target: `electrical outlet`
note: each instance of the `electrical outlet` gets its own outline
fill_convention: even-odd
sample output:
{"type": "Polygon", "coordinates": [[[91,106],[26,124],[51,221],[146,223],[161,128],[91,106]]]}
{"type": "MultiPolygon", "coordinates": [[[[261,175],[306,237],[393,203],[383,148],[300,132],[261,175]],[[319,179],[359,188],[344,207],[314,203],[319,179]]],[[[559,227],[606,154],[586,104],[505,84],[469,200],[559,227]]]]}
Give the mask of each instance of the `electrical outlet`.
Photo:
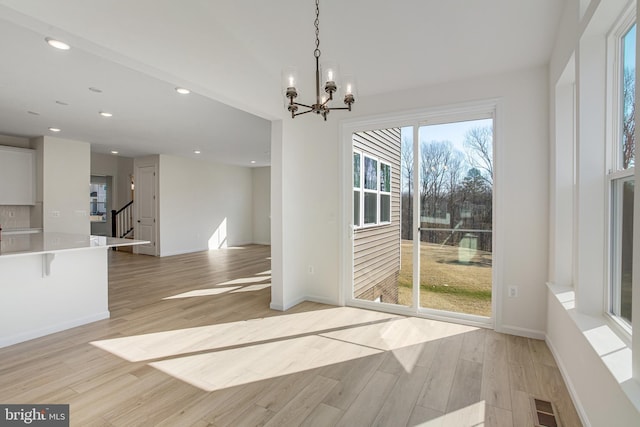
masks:
{"type": "Polygon", "coordinates": [[[312,275],[315,273],[315,270],[313,265],[309,265],[308,268],[308,273],[312,275]]]}
{"type": "Polygon", "coordinates": [[[52,218],[53,217],[60,217],[60,211],[51,211],[52,218]]]}
{"type": "Polygon", "coordinates": [[[518,287],[516,286],[510,286],[508,290],[508,294],[510,298],[514,298],[518,297],[518,287]]]}
{"type": "Polygon", "coordinates": [[[15,211],[11,210],[8,212],[8,216],[11,218],[15,217],[15,211]]]}

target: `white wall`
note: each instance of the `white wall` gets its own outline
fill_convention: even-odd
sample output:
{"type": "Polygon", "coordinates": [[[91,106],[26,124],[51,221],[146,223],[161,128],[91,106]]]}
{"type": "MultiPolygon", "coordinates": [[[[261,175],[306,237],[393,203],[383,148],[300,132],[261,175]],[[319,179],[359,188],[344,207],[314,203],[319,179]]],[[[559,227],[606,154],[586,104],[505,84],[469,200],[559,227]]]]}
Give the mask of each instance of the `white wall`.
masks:
{"type": "Polygon", "coordinates": [[[271,194],[271,167],[260,167],[258,168],[252,168],[253,206],[253,243],[260,244],[269,245],[271,241],[270,223],[271,219],[271,208],[270,204],[271,194]]]}
{"type": "Polygon", "coordinates": [[[461,82],[455,82],[394,94],[382,95],[360,100],[351,114],[336,112],[326,123],[314,116],[304,116],[294,119],[283,119],[282,157],[272,160],[272,168],[282,167],[282,178],[271,189],[282,187],[284,280],[284,308],[306,298],[339,303],[339,245],[347,230],[340,230],[336,218],[339,214],[339,150],[338,119],[441,106],[494,98],[501,98],[496,145],[501,157],[496,166],[497,227],[505,238],[495,250],[502,252],[502,260],[496,266],[501,283],[502,321],[496,328],[524,335],[544,337],[546,304],[545,286],[547,263],[548,192],[548,83],[546,66],[497,76],[483,77],[461,82]],[[519,287],[519,298],[506,298],[506,290],[511,284],[519,287]],[[315,275],[308,274],[308,265],[315,265],[315,275]]]}
{"type": "Polygon", "coordinates": [[[45,232],[61,232],[85,234],[90,234],[90,225],[88,213],[89,207],[90,157],[90,147],[89,143],[45,136],[36,140],[36,150],[41,152],[42,172],[42,192],[37,191],[37,198],[42,195],[43,228],[45,232]]]}
{"type": "Polygon", "coordinates": [[[253,239],[252,173],[250,168],[223,165],[200,160],[160,155],[159,180],[160,255],[165,256],[251,243],[253,239]]]}
{"type": "Polygon", "coordinates": [[[114,209],[119,209],[132,200],[131,185],[131,178],[134,174],[134,159],[132,158],[117,156],[118,163],[117,176],[115,177],[117,184],[113,183],[116,189],[117,197],[114,198],[115,204],[114,209]]]}
{"type": "Polygon", "coordinates": [[[628,1],[622,0],[598,1],[568,0],[550,64],[551,163],[557,168],[551,179],[552,210],[551,222],[557,225],[549,230],[550,253],[554,258],[550,263],[547,314],[547,341],[557,361],[584,425],[638,426],[640,418],[640,386],[631,377],[631,351],[611,329],[604,315],[605,251],[605,189],[603,176],[606,171],[605,158],[605,54],[606,34],[628,1]],[[567,246],[572,234],[574,256],[569,256],[559,249],[567,246]],[[573,156],[576,156],[576,185],[566,171],[572,169],[573,156]],[[573,152],[573,108],[576,113],[576,148],[573,152]],[[576,208],[574,213],[567,199],[575,198],[576,208]],[[573,82],[576,82],[576,106],[573,105],[573,82]]]}

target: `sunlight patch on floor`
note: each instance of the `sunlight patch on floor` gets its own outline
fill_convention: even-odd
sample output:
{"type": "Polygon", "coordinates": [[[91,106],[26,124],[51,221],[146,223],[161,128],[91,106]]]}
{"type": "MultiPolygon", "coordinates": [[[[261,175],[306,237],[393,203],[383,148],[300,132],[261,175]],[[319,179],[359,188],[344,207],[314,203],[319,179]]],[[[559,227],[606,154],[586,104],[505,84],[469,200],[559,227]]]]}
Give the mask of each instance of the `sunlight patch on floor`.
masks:
{"type": "Polygon", "coordinates": [[[484,400],[455,411],[444,414],[418,424],[409,424],[413,427],[449,427],[458,426],[481,427],[487,425],[493,425],[496,423],[486,423],[487,419],[486,402],[484,400]]]}
{"type": "Polygon", "coordinates": [[[231,292],[232,293],[249,292],[256,291],[268,288],[271,286],[271,283],[263,283],[265,284],[260,284],[245,286],[231,292]]]}
{"type": "Polygon", "coordinates": [[[242,287],[234,286],[236,287],[217,288],[211,289],[203,289],[190,291],[164,298],[162,300],[176,299],[185,298],[206,296],[217,295],[237,290],[242,287]]]}
{"type": "Polygon", "coordinates": [[[334,340],[315,335],[303,337],[211,353],[197,355],[151,363],[150,365],[168,374],[206,391],[213,391],[318,368],[380,353],[380,350],[370,348],[334,340]]]}
{"type": "Polygon", "coordinates": [[[182,355],[202,351],[213,351],[234,346],[247,345],[270,340],[282,340],[294,336],[317,333],[339,328],[348,328],[366,323],[399,318],[396,315],[344,307],[328,309],[220,324],[117,338],[91,342],[93,345],[132,362],[182,355]]]}
{"type": "Polygon", "coordinates": [[[346,307],[337,307],[320,310],[199,327],[96,341],[90,344],[132,362],[153,361],[149,365],[206,391],[211,391],[309,370],[389,351],[407,372],[411,373],[425,343],[478,329],[473,327],[418,318],[408,318],[391,314],[346,307]]]}
{"type": "Polygon", "coordinates": [[[253,277],[239,278],[216,284],[215,286],[236,285],[250,284],[262,282],[266,280],[270,280],[272,276],[260,276],[258,277],[253,277]]]}

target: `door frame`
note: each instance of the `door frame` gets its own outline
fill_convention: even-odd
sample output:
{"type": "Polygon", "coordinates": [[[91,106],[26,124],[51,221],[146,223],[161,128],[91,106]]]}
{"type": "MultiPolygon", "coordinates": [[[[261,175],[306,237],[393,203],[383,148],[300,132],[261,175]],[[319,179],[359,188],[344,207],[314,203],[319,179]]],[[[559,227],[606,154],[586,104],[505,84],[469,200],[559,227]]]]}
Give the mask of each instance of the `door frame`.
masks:
{"type": "MultiPolygon", "coordinates": [[[[339,171],[340,195],[338,220],[340,233],[339,264],[340,283],[339,304],[393,313],[403,315],[420,317],[495,329],[502,324],[502,276],[500,272],[503,265],[504,236],[499,225],[503,210],[500,195],[500,163],[502,146],[500,142],[501,130],[501,100],[497,98],[487,100],[380,115],[371,116],[340,121],[339,134],[341,139],[339,161],[339,171]],[[353,242],[354,230],[352,224],[353,210],[352,179],[352,156],[353,148],[352,137],[353,133],[377,129],[414,126],[414,143],[415,145],[419,126],[483,118],[487,118],[489,114],[494,119],[493,140],[494,174],[493,197],[493,243],[492,280],[492,317],[488,318],[466,314],[420,308],[416,294],[419,290],[414,286],[413,306],[407,307],[391,304],[353,299],[353,242]]],[[[419,269],[419,254],[414,249],[414,281],[416,269],[419,269]]],[[[413,234],[417,236],[417,224],[413,224],[416,229],[413,234]]],[[[414,155],[414,171],[415,163],[419,157],[414,155]]],[[[414,203],[414,210],[420,208],[414,203]]]]}
{"type": "MultiPolygon", "coordinates": [[[[136,158],[134,160],[134,183],[139,183],[138,169],[144,167],[154,167],[155,173],[155,179],[154,183],[155,189],[155,198],[154,202],[155,216],[154,231],[155,241],[153,253],[151,255],[156,256],[160,256],[160,237],[159,232],[160,228],[159,207],[159,156],[146,156],[148,157],[136,158]]],[[[136,230],[139,218],[139,201],[142,199],[139,191],[139,185],[134,185],[134,203],[135,207],[134,212],[134,238],[138,238],[136,230]]],[[[140,253],[138,245],[134,245],[133,249],[136,254],[140,253]]]]}

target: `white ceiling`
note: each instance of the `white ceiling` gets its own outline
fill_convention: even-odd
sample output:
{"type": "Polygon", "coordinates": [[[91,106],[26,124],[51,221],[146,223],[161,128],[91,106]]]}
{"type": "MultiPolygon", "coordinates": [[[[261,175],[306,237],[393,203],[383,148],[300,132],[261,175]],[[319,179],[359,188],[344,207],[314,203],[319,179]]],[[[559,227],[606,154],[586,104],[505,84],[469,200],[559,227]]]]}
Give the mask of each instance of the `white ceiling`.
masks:
{"type": "MultiPolygon", "coordinates": [[[[114,149],[127,157],[159,153],[194,157],[193,150],[200,149],[203,157],[222,162],[248,166],[269,164],[270,120],[286,117],[280,85],[281,69],[289,64],[299,66],[301,102],[313,94],[314,0],[101,0],[0,0],[0,134],[27,136],[49,134],[48,126],[63,128],[57,136],[91,142],[93,152],[108,152],[114,149]],[[46,35],[63,39],[73,46],[69,52],[56,51],[44,43],[46,35]],[[184,85],[195,93],[181,97],[173,89],[184,85]],[[110,110],[115,116],[109,119],[98,116],[100,110],[110,110]],[[99,95],[88,90],[90,86],[104,90],[99,95]]],[[[547,64],[565,0],[322,0],[320,22],[321,59],[333,59],[358,78],[358,104],[370,95],[547,64]]],[[[318,120],[307,116],[295,120],[318,120]]]]}

